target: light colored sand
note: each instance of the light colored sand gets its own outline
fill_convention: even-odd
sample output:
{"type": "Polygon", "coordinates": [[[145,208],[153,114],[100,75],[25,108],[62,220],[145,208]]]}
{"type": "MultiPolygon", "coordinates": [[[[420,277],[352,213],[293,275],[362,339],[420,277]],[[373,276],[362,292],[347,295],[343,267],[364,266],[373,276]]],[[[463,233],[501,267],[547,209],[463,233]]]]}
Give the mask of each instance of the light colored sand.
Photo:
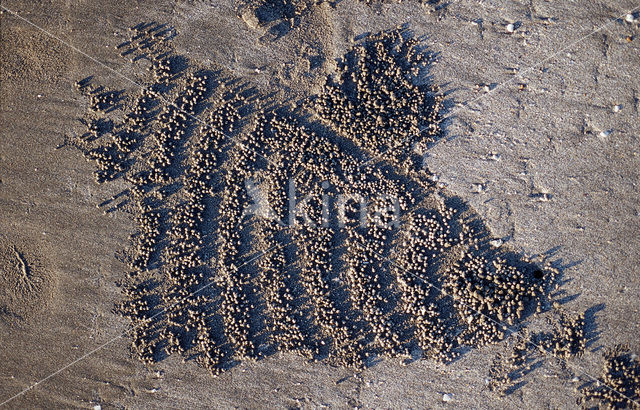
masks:
{"type": "MultiPolygon", "coordinates": [[[[303,19],[302,25],[274,42],[235,16],[232,2],[142,2],[126,6],[116,2],[35,4],[8,0],[2,4],[128,76],[135,72],[112,49],[126,28],[145,18],[174,24],[180,33],[177,50],[204,64],[209,60],[228,67],[235,75],[254,81],[262,90],[284,89],[279,99],[300,97],[314,91],[332,69],[332,61],[346,51],[355,36],[406,23],[441,55],[432,73],[453,104],[468,102],[484,93],[477,86],[511,80],[510,69],[536,68],[450,115],[447,138],[430,151],[429,165],[449,187],[476,208],[494,232],[518,250],[531,254],[551,251],[565,269],[567,296],[577,296],[564,306],[574,312],[605,304],[595,316],[599,338],[582,358],[571,360],[567,370],[550,361],[526,378],[527,384],[505,400],[486,390],[485,381],[496,348],[477,349],[447,368],[423,360],[404,367],[388,360],[365,371],[361,379],[349,378],[351,372],[320,365],[309,366],[295,357],[281,357],[242,366],[214,381],[201,369],[169,360],[156,366],[167,371],[159,378],[128,357],[127,342],[120,339],[65,370],[10,403],[9,407],[89,407],[95,404],[142,407],[241,407],[288,406],[443,407],[442,393],[452,393],[456,405],[467,408],[575,407],[574,385],[569,381],[580,369],[597,376],[602,355],[597,346],[627,343],[638,353],[640,282],[638,275],[640,230],[639,165],[640,32],[637,25],[618,21],[574,45],[570,44],[635,6],[634,2],[507,2],[454,1],[438,13],[412,2],[369,7],[351,0],[343,0],[334,10],[327,6],[303,19]],[[307,73],[309,56],[323,56],[323,63],[307,73]],[[505,32],[507,23],[522,22],[512,35],[505,32]],[[538,193],[549,193],[550,201],[540,201],[538,193]],[[474,184],[483,184],[483,191],[475,194],[474,184]],[[623,105],[619,113],[611,111],[615,104],[623,105]]],[[[26,321],[0,320],[0,402],[116,336],[126,323],[111,312],[119,291],[114,283],[124,270],[113,253],[125,246],[130,225],[125,214],[104,215],[94,205],[122,188],[93,185],[92,166],[71,149],[54,149],[77,125],[74,121],[85,109],[72,83],[92,73],[121,88],[132,86],[6,12],[0,16],[2,41],[0,80],[0,230],[10,240],[38,252],[44,268],[54,276],[57,290],[42,312],[26,321]]]]}

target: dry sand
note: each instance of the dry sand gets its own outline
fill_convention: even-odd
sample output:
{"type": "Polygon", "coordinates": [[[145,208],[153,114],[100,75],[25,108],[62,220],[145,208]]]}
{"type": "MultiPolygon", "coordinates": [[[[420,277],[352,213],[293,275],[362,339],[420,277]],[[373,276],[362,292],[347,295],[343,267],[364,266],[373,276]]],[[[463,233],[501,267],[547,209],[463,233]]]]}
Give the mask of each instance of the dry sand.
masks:
{"type": "Polygon", "coordinates": [[[0,264],[9,273],[0,284],[0,402],[45,378],[52,376],[5,405],[11,408],[40,407],[235,407],[407,407],[520,408],[575,407],[576,387],[600,373],[603,348],[624,342],[639,353],[640,281],[637,274],[640,224],[639,172],[640,154],[640,31],[638,24],[616,19],[637,5],[632,2],[491,2],[453,1],[440,7],[412,2],[367,5],[351,0],[311,8],[290,30],[272,29],[279,21],[261,25],[249,16],[238,18],[234,2],[73,2],[38,4],[3,0],[2,5],[125,76],[134,79],[138,70],[120,57],[113,47],[125,39],[127,28],[143,21],[155,20],[173,25],[179,34],[175,41],[177,51],[204,66],[212,62],[255,84],[264,94],[278,89],[277,101],[293,101],[317,92],[336,63],[360,35],[406,24],[439,56],[430,73],[446,94],[451,113],[446,120],[446,137],[428,152],[429,167],[450,190],[476,208],[496,237],[502,238],[516,251],[531,255],[546,253],[563,269],[566,311],[589,312],[593,339],[583,356],[563,362],[549,358],[522,380],[526,383],[506,398],[488,390],[486,382],[494,355],[505,350],[500,346],[476,348],[446,367],[424,359],[402,367],[397,360],[385,360],[360,373],[321,364],[308,364],[294,355],[280,354],[255,363],[244,363],[214,380],[200,367],[172,357],[148,369],[130,356],[127,338],[117,338],[128,325],[112,308],[121,295],[115,284],[127,269],[115,254],[126,247],[132,224],[126,213],[104,213],[94,205],[125,188],[122,183],[95,185],[91,165],[75,150],[63,147],[65,136],[77,132],[86,104],[72,85],[91,73],[114,88],[136,89],[133,84],[5,10],[0,17],[1,52],[0,73],[1,136],[0,141],[0,264]],[[7,283],[22,280],[19,259],[24,258],[35,286],[20,294],[7,294],[7,283]],[[453,403],[442,402],[444,392],[452,395],[453,403]],[[513,34],[506,27],[514,22],[513,34]]]}

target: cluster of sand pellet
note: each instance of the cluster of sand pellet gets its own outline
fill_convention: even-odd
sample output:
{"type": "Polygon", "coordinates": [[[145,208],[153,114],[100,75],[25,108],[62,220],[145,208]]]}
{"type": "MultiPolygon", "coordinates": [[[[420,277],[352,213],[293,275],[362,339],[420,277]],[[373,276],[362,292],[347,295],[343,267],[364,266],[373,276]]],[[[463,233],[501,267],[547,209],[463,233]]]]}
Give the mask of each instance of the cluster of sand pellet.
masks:
{"type": "Polygon", "coordinates": [[[129,272],[120,282],[124,294],[118,310],[131,321],[132,352],[149,364],[172,354],[194,359],[216,376],[243,359],[258,359],[273,351],[295,352],[306,358],[354,368],[365,368],[374,356],[407,357],[418,347],[426,357],[446,362],[456,358],[465,347],[497,342],[505,337],[504,326],[518,324],[538,306],[555,274],[528,262],[509,262],[502,251],[489,250],[457,209],[445,204],[448,194],[433,184],[414,149],[417,144],[426,149],[438,138],[442,96],[421,75],[430,58],[408,31],[397,29],[370,36],[345,56],[336,75],[328,79],[326,90],[295,110],[275,106],[260,95],[252,96],[244,85],[224,74],[199,70],[173,51],[167,37],[173,30],[155,25],[138,25],[120,49],[136,64],[148,67],[144,88],[134,96],[97,87],[88,78],[78,84],[88,100],[87,131],[74,142],[96,166],[98,183],[122,178],[129,188],[100,205],[131,212],[135,227],[127,257],[129,272]],[[266,209],[255,212],[257,201],[266,209]]]}
{"type": "Polygon", "coordinates": [[[425,80],[425,71],[433,61],[432,57],[421,48],[422,44],[403,29],[395,29],[369,36],[365,42],[356,46],[339,62],[337,73],[328,77],[323,93],[314,99],[314,109],[322,122],[328,125],[345,138],[352,141],[376,160],[386,160],[400,172],[413,175],[420,172],[422,163],[415,151],[417,146],[425,149],[438,138],[440,131],[438,116],[443,98],[438,92],[438,88],[425,80]]]}
{"type": "Polygon", "coordinates": [[[640,400],[640,361],[638,361],[637,355],[633,354],[625,347],[619,345],[607,352],[603,366],[601,376],[595,384],[582,389],[582,397],[579,398],[578,403],[585,406],[594,402],[598,403],[608,409],[616,409],[629,408],[636,409],[640,408],[639,402],[640,400]]]}
{"type": "Polygon", "coordinates": [[[446,362],[458,356],[454,350],[456,344],[452,334],[447,328],[443,314],[435,302],[441,297],[437,289],[432,289],[431,284],[420,279],[430,276],[429,265],[440,254],[454,245],[458,238],[452,237],[449,222],[454,216],[454,210],[442,206],[433,210],[431,215],[422,213],[413,215],[399,247],[396,263],[392,268],[397,276],[401,295],[402,310],[407,314],[415,329],[415,338],[424,355],[439,361],[446,362]]]}
{"type": "Polygon", "coordinates": [[[509,394],[521,383],[526,375],[533,371],[538,359],[545,354],[556,357],[563,362],[583,354],[586,347],[587,340],[585,334],[584,314],[572,315],[556,308],[546,317],[550,330],[534,332],[526,328],[519,333],[512,336],[513,345],[509,354],[500,354],[496,357],[492,366],[489,371],[489,387],[500,394],[509,394]]]}

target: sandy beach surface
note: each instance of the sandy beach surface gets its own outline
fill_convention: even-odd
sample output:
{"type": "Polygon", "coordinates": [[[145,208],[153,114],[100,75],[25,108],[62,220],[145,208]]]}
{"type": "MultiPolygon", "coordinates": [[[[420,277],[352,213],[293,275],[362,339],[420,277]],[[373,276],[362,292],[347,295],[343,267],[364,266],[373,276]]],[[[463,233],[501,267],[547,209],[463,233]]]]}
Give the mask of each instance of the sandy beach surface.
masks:
{"type": "Polygon", "coordinates": [[[3,0],[0,18],[0,273],[0,407],[13,408],[394,408],[578,408],[579,389],[600,376],[606,350],[623,343],[640,354],[640,5],[633,1],[504,1],[459,0],[422,4],[417,0],[366,3],[353,0],[310,4],[292,21],[277,13],[262,15],[249,5],[233,1],[58,1],[36,2],[3,0]],[[245,361],[214,378],[202,367],[175,354],[149,366],[131,356],[129,322],[113,309],[122,296],[118,285],[128,268],[122,257],[134,230],[131,214],[95,206],[128,187],[121,179],[97,185],[93,175],[96,166],[69,144],[69,138],[85,131],[79,120],[87,112],[88,100],[74,84],[90,75],[111,89],[138,92],[144,65],[122,57],[116,47],[128,38],[130,26],[153,21],[174,27],[173,50],[204,69],[224,69],[228,75],[246,82],[277,104],[293,104],[321,91],[327,76],[336,71],[337,61],[367,34],[404,26],[435,56],[428,75],[444,95],[443,134],[424,158],[441,187],[465,202],[484,222],[491,235],[521,257],[542,255],[561,272],[561,293],[554,298],[567,313],[585,313],[586,350],[565,360],[541,352],[508,395],[490,390],[491,368],[499,354],[510,354],[510,341],[467,349],[455,362],[443,364],[430,360],[383,359],[358,371],[279,352],[257,361],[245,361]]]}

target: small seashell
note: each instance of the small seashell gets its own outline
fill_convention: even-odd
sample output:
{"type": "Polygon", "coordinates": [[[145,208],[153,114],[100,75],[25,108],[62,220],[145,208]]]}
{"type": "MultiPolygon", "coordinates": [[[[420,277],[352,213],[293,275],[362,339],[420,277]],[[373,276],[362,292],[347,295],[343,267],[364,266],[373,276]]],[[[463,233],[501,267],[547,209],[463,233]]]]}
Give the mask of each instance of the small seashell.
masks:
{"type": "Polygon", "coordinates": [[[614,130],[604,130],[599,133],[598,136],[601,140],[604,140],[610,136],[613,131],[614,130]]]}

